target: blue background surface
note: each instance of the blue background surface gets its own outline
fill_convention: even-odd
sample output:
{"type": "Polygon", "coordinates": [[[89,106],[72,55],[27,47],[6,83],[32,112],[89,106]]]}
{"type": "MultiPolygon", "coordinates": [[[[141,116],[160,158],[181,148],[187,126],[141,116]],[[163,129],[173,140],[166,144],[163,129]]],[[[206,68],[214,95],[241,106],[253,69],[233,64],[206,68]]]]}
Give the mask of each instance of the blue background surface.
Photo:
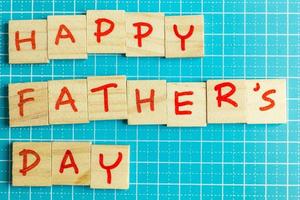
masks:
{"type": "Polygon", "coordinates": [[[0,199],[86,199],[171,199],[300,199],[300,194],[300,47],[300,2],[296,0],[162,0],[96,0],[1,0],[0,7],[0,172],[0,199]],[[81,125],[71,125],[24,128],[8,128],[8,112],[7,87],[8,83],[62,79],[84,78],[95,75],[127,75],[129,79],[165,79],[169,81],[204,81],[208,79],[239,78],[286,78],[288,83],[288,125],[243,125],[239,124],[223,125],[209,125],[204,128],[168,128],[164,126],[129,126],[123,121],[99,121],[81,125]],[[45,65],[9,65],[7,61],[7,46],[8,42],[7,23],[9,19],[37,19],[44,18],[48,15],[83,14],[89,9],[122,9],[127,11],[152,12],[164,12],[168,15],[205,14],[205,59],[126,58],[122,55],[100,55],[90,54],[87,60],[52,61],[45,65]],[[125,191],[105,190],[95,190],[82,186],[61,186],[29,188],[11,187],[11,152],[10,145],[12,141],[47,141],[49,140],[87,140],[100,144],[127,144],[131,145],[130,189],[125,191]]]}

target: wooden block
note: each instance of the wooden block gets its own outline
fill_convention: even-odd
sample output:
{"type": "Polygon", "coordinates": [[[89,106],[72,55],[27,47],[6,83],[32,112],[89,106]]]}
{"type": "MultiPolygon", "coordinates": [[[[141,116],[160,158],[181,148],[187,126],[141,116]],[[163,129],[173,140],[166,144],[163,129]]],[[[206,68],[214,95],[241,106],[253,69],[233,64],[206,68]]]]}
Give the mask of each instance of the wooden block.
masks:
{"type": "Polygon", "coordinates": [[[246,123],[247,119],[246,108],[247,103],[246,98],[246,80],[208,80],[207,83],[207,115],[208,123],[246,123]]]}
{"type": "Polygon", "coordinates": [[[168,117],[168,121],[167,126],[172,127],[185,127],[202,126],[206,126],[206,83],[202,83],[167,83],[167,97],[168,117]]]}
{"type": "Polygon", "coordinates": [[[165,55],[164,40],[164,13],[126,13],[126,56],[140,56],[138,57],[147,56],[161,56],[161,57],[165,55]]]}
{"type": "Polygon", "coordinates": [[[33,126],[48,125],[48,86],[47,82],[35,82],[33,83],[25,83],[9,84],[9,116],[10,120],[9,121],[10,127],[33,126]]]}
{"type": "Polygon", "coordinates": [[[12,64],[35,63],[49,63],[48,57],[47,50],[47,20],[10,20],[9,23],[9,63],[12,64]]]}
{"type": "Polygon", "coordinates": [[[88,10],[87,13],[87,53],[125,53],[126,30],[125,29],[125,12],[121,10],[88,10]]]}
{"type": "Polygon", "coordinates": [[[49,59],[87,59],[86,40],[86,15],[78,15],[76,16],[48,16],[48,55],[49,59]]]}
{"type": "Polygon", "coordinates": [[[148,124],[167,124],[166,94],[166,80],[140,80],[138,81],[127,81],[127,93],[128,123],[129,125],[148,124]]]}
{"type": "Polygon", "coordinates": [[[90,146],[91,146],[89,142],[52,142],[52,181],[53,185],[90,185],[90,146]]]}
{"type": "Polygon", "coordinates": [[[92,145],[91,166],[91,188],[114,189],[129,189],[129,161],[130,159],[129,146],[109,145],[92,145]],[[110,171],[111,176],[107,175],[110,171]]]}
{"type": "Polygon", "coordinates": [[[89,120],[99,120],[122,119],[127,119],[127,104],[126,81],[126,76],[99,76],[97,77],[88,77],[87,81],[88,83],[88,100],[89,116],[89,120]]]}
{"type": "Polygon", "coordinates": [[[59,124],[80,123],[87,123],[88,121],[87,92],[87,83],[85,79],[79,80],[71,80],[49,81],[48,84],[49,106],[49,124],[59,124]]]}
{"type": "Polygon", "coordinates": [[[52,184],[51,181],[51,143],[47,142],[14,142],[13,145],[13,156],[12,154],[13,159],[12,182],[12,186],[49,186],[52,184]],[[25,163],[27,159],[27,164],[25,163]]]}
{"type": "Polygon", "coordinates": [[[165,37],[166,57],[170,58],[175,57],[203,57],[204,53],[204,23],[203,16],[166,16],[165,19],[165,37]]]}
{"type": "Polygon", "coordinates": [[[286,80],[247,80],[247,123],[252,124],[266,124],[283,123],[287,123],[286,102],[286,80]]]}

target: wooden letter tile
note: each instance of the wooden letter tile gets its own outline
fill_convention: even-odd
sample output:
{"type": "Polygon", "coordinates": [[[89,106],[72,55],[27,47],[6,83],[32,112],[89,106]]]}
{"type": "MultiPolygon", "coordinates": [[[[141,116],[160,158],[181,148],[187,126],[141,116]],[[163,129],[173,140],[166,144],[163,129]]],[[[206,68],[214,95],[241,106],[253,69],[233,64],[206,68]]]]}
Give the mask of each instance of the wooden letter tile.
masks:
{"type": "Polygon", "coordinates": [[[166,80],[141,80],[139,81],[127,81],[127,97],[128,105],[127,103],[128,115],[128,125],[147,124],[167,124],[166,93],[166,80]]]}
{"type": "Polygon", "coordinates": [[[177,127],[175,126],[183,127],[202,126],[206,126],[206,83],[202,83],[169,83],[167,84],[168,120],[167,126],[172,127],[177,127]]]}
{"type": "Polygon", "coordinates": [[[139,57],[146,56],[164,56],[165,52],[164,43],[164,14],[160,13],[126,13],[126,56],[141,56],[139,57]]]}
{"type": "Polygon", "coordinates": [[[31,126],[48,125],[48,86],[47,82],[35,82],[33,83],[25,83],[9,84],[9,109],[10,127],[31,126]]]}
{"type": "Polygon", "coordinates": [[[49,124],[58,124],[81,123],[88,123],[87,88],[87,81],[84,79],[80,80],[71,80],[49,81],[48,84],[49,108],[49,124]]]}
{"type": "Polygon", "coordinates": [[[91,162],[91,188],[114,189],[129,189],[129,163],[130,159],[129,146],[109,145],[92,145],[91,162]],[[110,172],[110,176],[108,175],[110,172]]]}
{"type": "Polygon", "coordinates": [[[39,143],[41,142],[13,142],[13,156],[12,183],[13,186],[49,186],[52,184],[51,181],[51,143],[47,142],[39,143]],[[27,164],[25,163],[27,159],[27,164]]]}
{"type": "Polygon", "coordinates": [[[125,53],[125,42],[126,38],[125,21],[125,12],[121,10],[88,10],[87,13],[87,53],[125,53]]]}
{"type": "Polygon", "coordinates": [[[89,142],[52,142],[52,181],[53,185],[90,185],[90,148],[91,146],[89,142]]]}
{"type": "Polygon", "coordinates": [[[89,120],[99,120],[122,119],[127,119],[127,104],[126,81],[126,76],[99,76],[97,77],[88,77],[87,82],[88,80],[88,98],[89,116],[89,120]]]}
{"type": "Polygon", "coordinates": [[[246,123],[247,118],[246,109],[247,102],[246,101],[246,80],[208,80],[207,83],[207,115],[208,123],[246,123]]]}
{"type": "Polygon", "coordinates": [[[287,123],[286,102],[286,80],[247,80],[247,123],[252,124],[266,124],[283,123],[287,123]]]}
{"type": "Polygon", "coordinates": [[[34,63],[49,63],[48,57],[47,50],[47,20],[10,20],[9,23],[9,64],[34,63]]]}
{"type": "Polygon", "coordinates": [[[203,16],[166,16],[165,19],[165,37],[166,57],[170,58],[173,57],[203,57],[204,51],[204,23],[203,16]]]}
{"type": "Polygon", "coordinates": [[[78,15],[76,16],[48,16],[48,55],[49,59],[87,59],[86,40],[86,15],[78,15]]]}

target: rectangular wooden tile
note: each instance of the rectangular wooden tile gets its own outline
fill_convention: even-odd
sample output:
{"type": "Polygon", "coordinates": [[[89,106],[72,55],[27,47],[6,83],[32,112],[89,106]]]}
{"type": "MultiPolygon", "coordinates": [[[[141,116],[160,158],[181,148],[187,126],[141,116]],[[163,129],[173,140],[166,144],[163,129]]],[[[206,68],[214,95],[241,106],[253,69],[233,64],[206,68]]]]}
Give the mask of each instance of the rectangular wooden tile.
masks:
{"type": "Polygon", "coordinates": [[[78,15],[76,16],[48,16],[48,55],[49,59],[87,59],[86,38],[86,15],[78,15]]]}
{"type": "Polygon", "coordinates": [[[10,20],[9,23],[9,63],[12,64],[35,63],[49,63],[48,57],[47,50],[47,20],[10,20]]]}
{"type": "Polygon", "coordinates": [[[198,83],[167,83],[167,101],[168,117],[168,121],[167,126],[172,127],[185,127],[202,126],[206,126],[206,83],[198,83]]]}
{"type": "Polygon", "coordinates": [[[166,80],[139,80],[137,81],[127,81],[127,95],[128,123],[129,125],[146,124],[167,124],[166,93],[166,80]]]}
{"type": "Polygon", "coordinates": [[[252,124],[266,124],[287,123],[286,100],[287,102],[286,94],[286,80],[277,80],[247,80],[247,123],[252,124]]]}
{"type": "Polygon", "coordinates": [[[207,80],[207,119],[208,123],[246,123],[247,119],[247,114],[246,107],[247,103],[246,98],[247,100],[246,93],[247,95],[246,88],[246,80],[207,80]]]}
{"type": "Polygon", "coordinates": [[[121,10],[88,10],[87,13],[87,53],[125,53],[126,30],[125,29],[125,12],[121,10]]]}
{"type": "Polygon", "coordinates": [[[165,37],[166,56],[167,58],[178,57],[203,57],[204,53],[204,23],[203,16],[166,16],[165,19],[165,37]]]}
{"type": "Polygon", "coordinates": [[[90,185],[90,148],[91,146],[89,142],[52,142],[52,181],[53,185],[90,185]]]}
{"type": "Polygon", "coordinates": [[[51,143],[47,142],[13,142],[13,151],[12,156],[13,160],[12,165],[13,165],[12,174],[12,186],[51,186],[52,182],[51,181],[51,143]]]}
{"type": "Polygon", "coordinates": [[[129,189],[129,177],[130,147],[123,145],[124,146],[116,145],[92,145],[91,162],[91,188],[102,189],[129,189]]]}
{"type": "Polygon", "coordinates": [[[123,119],[127,119],[127,104],[126,81],[126,76],[97,76],[95,77],[88,77],[87,81],[88,83],[88,100],[89,116],[89,120],[100,120],[123,119]]]}
{"type": "Polygon", "coordinates": [[[88,121],[87,91],[87,81],[84,79],[79,79],[75,80],[61,80],[49,81],[48,84],[49,108],[49,124],[59,124],[82,123],[87,123],[88,121]]]}
{"type": "Polygon", "coordinates": [[[164,13],[126,13],[126,56],[136,56],[140,57],[145,56],[160,56],[160,57],[165,55],[164,40],[164,13]]]}
{"type": "Polygon", "coordinates": [[[48,86],[47,82],[35,82],[33,83],[23,83],[9,84],[9,121],[10,127],[33,126],[48,125],[48,86]]]}

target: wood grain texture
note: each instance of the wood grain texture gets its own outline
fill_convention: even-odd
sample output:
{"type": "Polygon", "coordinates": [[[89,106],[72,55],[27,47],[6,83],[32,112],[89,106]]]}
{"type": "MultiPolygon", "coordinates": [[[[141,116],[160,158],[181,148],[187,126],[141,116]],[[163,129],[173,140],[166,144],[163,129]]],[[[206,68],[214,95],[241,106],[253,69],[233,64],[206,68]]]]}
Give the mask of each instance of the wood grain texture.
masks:
{"type": "MultiPolygon", "coordinates": [[[[162,57],[165,55],[164,38],[164,13],[126,13],[126,56],[133,56],[142,57],[146,56],[157,57],[162,57]],[[138,22],[144,22],[148,23],[152,25],[153,29],[152,33],[147,37],[142,40],[142,47],[138,47],[138,41],[134,37],[137,33],[137,27],[134,27],[133,24],[138,22]]],[[[146,32],[148,28],[142,27],[142,33],[146,32]]]]}
{"type": "MultiPolygon", "coordinates": [[[[121,10],[88,10],[87,13],[87,52],[90,53],[125,53],[125,42],[126,38],[125,19],[125,12],[121,10]],[[97,43],[97,38],[94,33],[97,33],[97,24],[95,21],[99,19],[106,19],[110,20],[114,22],[114,27],[111,33],[107,35],[100,37],[101,41],[97,43]]],[[[101,25],[101,32],[104,32],[108,30],[110,26],[104,21],[101,25]]]]}
{"type": "MultiPolygon", "coordinates": [[[[80,123],[86,123],[89,121],[88,118],[87,94],[87,83],[85,79],[80,79],[76,80],[65,80],[49,81],[48,84],[49,108],[49,124],[59,124],[80,123]],[[58,110],[56,109],[56,105],[63,88],[65,88],[70,92],[71,98],[75,101],[74,104],[77,110],[74,111],[70,103],[64,105],[60,105],[58,110]]],[[[64,94],[62,100],[65,101],[69,99],[66,93],[62,93],[64,94]]]]}
{"type": "MultiPolygon", "coordinates": [[[[48,16],[48,55],[49,59],[87,59],[86,38],[87,29],[86,24],[86,15],[78,15],[76,16],[48,16]],[[60,25],[64,25],[72,34],[74,38],[74,42],[69,38],[61,38],[58,44],[55,44],[56,39],[59,29],[60,25]]],[[[67,35],[66,29],[63,28],[61,35],[67,35]]]]}
{"type": "Polygon", "coordinates": [[[92,145],[91,166],[91,188],[102,189],[129,189],[129,177],[130,155],[130,147],[125,145],[121,146],[122,145],[92,145]],[[111,179],[109,183],[107,174],[106,170],[101,167],[99,163],[99,157],[101,153],[103,156],[103,164],[106,166],[111,166],[116,163],[116,167],[113,169],[111,169],[111,179]],[[121,162],[117,162],[119,157],[121,162]],[[118,154],[121,153],[121,155],[118,154]]]}
{"type": "Polygon", "coordinates": [[[247,80],[247,124],[270,124],[287,123],[287,115],[286,108],[287,110],[286,97],[286,80],[279,80],[273,79],[275,80],[247,80]],[[274,100],[274,107],[268,109],[267,107],[271,105],[274,100]]]}
{"type": "Polygon", "coordinates": [[[168,116],[168,120],[167,127],[193,127],[206,126],[206,115],[207,117],[206,110],[206,83],[194,83],[167,83],[167,98],[168,116]],[[178,107],[177,115],[175,109],[175,101],[183,106],[178,107]],[[189,114],[186,112],[183,115],[183,111],[187,111],[190,112],[189,114]]]}
{"type": "Polygon", "coordinates": [[[126,81],[126,76],[98,76],[96,77],[88,77],[87,81],[88,83],[88,100],[89,116],[89,120],[102,120],[123,119],[127,119],[127,104],[126,81]],[[110,86],[107,90],[108,101],[108,105],[107,110],[105,109],[104,90],[91,92],[94,89],[109,84],[115,84],[110,86]]]}
{"type": "Polygon", "coordinates": [[[128,119],[128,125],[147,124],[165,124],[167,123],[166,92],[166,80],[140,80],[138,81],[127,81],[127,97],[128,119]],[[150,103],[145,103],[141,104],[141,112],[139,113],[137,109],[136,100],[136,89],[140,90],[140,99],[148,99],[151,94],[151,90],[155,90],[154,99],[154,112],[150,108],[150,103]]]}
{"type": "MultiPolygon", "coordinates": [[[[89,185],[90,183],[90,142],[52,142],[52,181],[53,185],[89,185]],[[63,169],[63,172],[60,172],[60,167],[65,154],[68,149],[72,154],[77,167],[78,167],[78,173],[76,174],[73,167],[63,169]]],[[[66,162],[66,164],[71,164],[70,158],[68,155],[66,162]]]]}
{"type": "Polygon", "coordinates": [[[9,63],[12,64],[35,63],[49,63],[47,50],[48,49],[47,42],[47,20],[10,20],[9,23],[9,63]],[[31,41],[24,42],[20,42],[20,50],[17,50],[16,42],[16,34],[17,30],[19,33],[19,40],[34,38],[35,42],[35,47],[33,48],[31,41]],[[36,31],[34,37],[32,37],[32,31],[36,31]]]}
{"type": "Polygon", "coordinates": [[[166,56],[167,58],[180,57],[204,57],[204,20],[203,16],[165,16],[165,38],[166,56]],[[185,50],[182,50],[181,45],[181,40],[175,34],[174,29],[174,25],[177,25],[177,30],[180,35],[186,35],[189,31],[191,26],[195,27],[191,36],[185,40],[185,50]]]}
{"type": "MultiPolygon", "coordinates": [[[[13,142],[13,153],[12,157],[13,161],[12,163],[13,167],[12,172],[12,185],[15,186],[51,186],[52,183],[51,178],[51,143],[47,142],[13,142]],[[32,150],[36,152],[40,157],[40,161],[37,166],[32,169],[24,176],[20,172],[21,169],[23,169],[23,156],[18,154],[25,149],[26,150],[32,150]]],[[[28,166],[35,162],[35,158],[32,154],[28,154],[28,166]]]]}
{"type": "Polygon", "coordinates": [[[48,125],[48,82],[35,82],[33,83],[23,83],[9,84],[9,93],[8,91],[9,99],[9,123],[10,127],[34,126],[48,125]],[[23,110],[22,115],[20,112],[22,109],[19,105],[20,101],[26,101],[27,98],[27,102],[23,103],[23,110]],[[29,92],[25,92],[28,88],[29,92]],[[22,92],[22,94],[20,93],[17,92],[22,92]]]}
{"type": "MultiPolygon", "coordinates": [[[[247,106],[246,85],[246,80],[207,80],[207,119],[208,123],[246,123],[247,119],[247,111],[246,104],[247,106]],[[236,92],[228,97],[237,103],[237,107],[232,105],[227,102],[222,102],[219,108],[217,99],[218,93],[215,89],[215,86],[222,83],[232,83],[236,88],[236,92]]],[[[230,92],[231,88],[226,86],[222,90],[222,96],[230,92]]]]}

